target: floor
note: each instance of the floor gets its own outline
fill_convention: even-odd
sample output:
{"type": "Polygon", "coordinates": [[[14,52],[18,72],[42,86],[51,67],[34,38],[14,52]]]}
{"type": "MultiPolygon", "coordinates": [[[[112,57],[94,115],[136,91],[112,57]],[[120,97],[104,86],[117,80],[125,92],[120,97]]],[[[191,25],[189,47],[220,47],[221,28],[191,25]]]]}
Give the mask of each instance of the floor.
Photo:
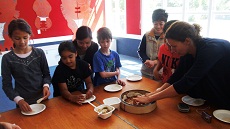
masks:
{"type": "MultiPolygon", "coordinates": [[[[137,58],[124,55],[120,55],[121,65],[122,63],[121,72],[121,78],[125,78],[125,77],[133,74],[137,74],[140,75],[141,61],[137,58]]],[[[0,112],[3,112],[16,108],[16,106],[14,102],[8,99],[2,89],[2,83],[0,83],[0,108],[0,112]]],[[[57,66],[53,66],[51,67],[50,68],[50,72],[52,77],[54,71],[56,67],[57,66]]],[[[52,98],[53,89],[51,86],[50,90],[51,92],[51,96],[48,98],[52,98]]],[[[0,82],[2,81],[1,75],[0,77],[0,82]]]]}

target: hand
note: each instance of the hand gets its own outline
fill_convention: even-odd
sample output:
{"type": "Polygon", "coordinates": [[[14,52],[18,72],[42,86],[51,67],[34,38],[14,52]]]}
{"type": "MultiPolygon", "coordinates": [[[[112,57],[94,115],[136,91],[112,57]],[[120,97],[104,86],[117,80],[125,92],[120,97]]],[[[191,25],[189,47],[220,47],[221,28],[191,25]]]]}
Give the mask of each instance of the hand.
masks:
{"type": "Polygon", "coordinates": [[[31,112],[32,110],[29,105],[26,101],[25,102],[23,98],[22,100],[19,101],[18,104],[20,108],[23,112],[31,112]]]}
{"type": "Polygon", "coordinates": [[[89,65],[89,69],[92,70],[92,68],[90,64],[87,65],[89,65]]]}
{"type": "Polygon", "coordinates": [[[118,80],[117,79],[117,83],[122,86],[125,86],[126,85],[124,81],[118,80]]]}
{"type": "Polygon", "coordinates": [[[70,101],[76,103],[80,105],[82,105],[82,103],[86,98],[84,95],[80,94],[76,95],[72,95],[71,94],[70,101]]]}
{"type": "Polygon", "coordinates": [[[150,100],[149,96],[148,96],[142,95],[144,96],[138,96],[135,98],[132,99],[137,103],[139,102],[140,103],[150,103],[151,102],[151,98],[150,100]]]}
{"type": "Polygon", "coordinates": [[[3,129],[21,129],[18,125],[9,123],[7,122],[0,122],[0,128],[2,129],[3,126],[3,129]]]}
{"type": "Polygon", "coordinates": [[[44,87],[43,88],[43,93],[44,101],[46,98],[47,100],[50,95],[50,92],[48,87],[46,86],[44,87]]]}
{"type": "Polygon", "coordinates": [[[90,96],[91,98],[93,94],[93,90],[89,89],[86,93],[86,99],[90,98],[90,96]]]}
{"type": "Polygon", "coordinates": [[[157,63],[157,60],[152,60],[154,61],[150,60],[146,60],[144,64],[149,68],[150,68],[154,67],[157,63]]]}

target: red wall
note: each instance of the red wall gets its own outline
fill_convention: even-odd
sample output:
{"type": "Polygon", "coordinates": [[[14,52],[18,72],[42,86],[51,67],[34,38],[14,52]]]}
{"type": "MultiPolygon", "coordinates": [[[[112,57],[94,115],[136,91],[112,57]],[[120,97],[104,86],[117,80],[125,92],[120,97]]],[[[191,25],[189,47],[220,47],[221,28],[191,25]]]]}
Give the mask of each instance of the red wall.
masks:
{"type": "Polygon", "coordinates": [[[126,0],[126,18],[127,22],[126,20],[127,28],[127,34],[134,34],[139,35],[141,34],[140,23],[140,2],[142,1],[138,0],[126,0]]]}
{"type": "MultiPolygon", "coordinates": [[[[92,31],[100,27],[105,26],[104,0],[99,1],[95,0],[54,0],[0,0],[0,23],[5,24],[3,31],[0,36],[0,51],[8,50],[12,48],[12,41],[9,39],[7,29],[8,25],[12,19],[18,18],[22,18],[26,20],[30,25],[32,29],[33,33],[33,39],[62,36],[72,35],[77,31],[78,25],[72,19],[83,19],[82,25],[86,25],[91,27],[92,31]],[[45,21],[41,21],[40,17],[47,17],[45,21]],[[67,15],[63,15],[62,10],[64,8],[67,15]],[[39,28],[41,33],[38,33],[39,28]],[[78,15],[76,11],[79,11],[78,15]],[[77,10],[76,7],[80,8],[77,10]]],[[[0,28],[1,30],[1,25],[0,28]]]]}
{"type": "MultiPolygon", "coordinates": [[[[12,42],[8,36],[7,27],[9,23],[12,19],[18,18],[22,18],[26,20],[30,25],[34,34],[32,38],[34,39],[60,36],[71,35],[77,30],[78,26],[73,22],[72,17],[63,16],[62,9],[64,6],[69,15],[71,12],[73,17],[74,15],[76,20],[77,15],[75,7],[80,7],[78,17],[84,19],[82,25],[86,25],[91,27],[92,31],[96,30],[101,27],[105,25],[105,4],[104,0],[99,1],[97,0],[91,0],[90,3],[84,3],[89,0],[77,0],[80,4],[76,4],[76,0],[18,0],[0,0],[0,23],[5,23],[4,28],[2,35],[0,35],[0,51],[9,50],[12,46],[12,42]],[[47,17],[46,21],[40,21],[40,18],[37,16],[47,17]],[[66,7],[68,7],[75,10],[67,10],[66,7]],[[41,33],[39,35],[38,33],[39,28],[41,33]],[[83,10],[89,10],[90,12],[85,11],[83,10]]],[[[127,15],[126,19],[127,29],[127,34],[133,34],[140,35],[141,31],[139,26],[140,24],[140,0],[126,0],[126,11],[127,15]]]]}

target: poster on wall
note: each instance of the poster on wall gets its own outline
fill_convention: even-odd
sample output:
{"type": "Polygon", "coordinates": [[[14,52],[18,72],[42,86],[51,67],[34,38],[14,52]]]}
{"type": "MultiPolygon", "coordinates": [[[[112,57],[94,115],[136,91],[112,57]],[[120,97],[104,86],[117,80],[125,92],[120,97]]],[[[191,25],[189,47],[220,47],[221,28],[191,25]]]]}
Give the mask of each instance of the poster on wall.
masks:
{"type": "Polygon", "coordinates": [[[29,23],[31,27],[33,32],[32,39],[55,37],[71,35],[75,35],[74,34],[79,26],[85,25],[89,26],[93,30],[99,26],[104,26],[104,14],[102,13],[104,9],[104,1],[96,2],[96,0],[0,0],[0,51],[7,51],[13,48],[12,42],[8,36],[7,27],[11,20],[19,18],[23,18],[29,23]],[[99,21],[100,17],[103,17],[103,21],[99,21]]]}

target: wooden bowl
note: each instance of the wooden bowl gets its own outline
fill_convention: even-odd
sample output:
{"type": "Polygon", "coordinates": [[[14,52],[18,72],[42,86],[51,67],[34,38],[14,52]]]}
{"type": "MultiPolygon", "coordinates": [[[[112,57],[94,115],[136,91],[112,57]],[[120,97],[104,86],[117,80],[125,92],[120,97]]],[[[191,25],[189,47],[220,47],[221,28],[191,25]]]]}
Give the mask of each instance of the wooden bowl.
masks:
{"type": "Polygon", "coordinates": [[[157,106],[155,101],[147,104],[140,105],[136,105],[130,104],[125,101],[124,102],[124,98],[123,100],[124,96],[127,96],[127,94],[132,92],[137,93],[144,94],[149,93],[149,91],[141,90],[128,90],[130,91],[126,91],[122,93],[120,97],[121,101],[120,107],[122,107],[120,108],[127,112],[135,114],[143,114],[148,113],[153,111],[156,107],[157,106]]]}

